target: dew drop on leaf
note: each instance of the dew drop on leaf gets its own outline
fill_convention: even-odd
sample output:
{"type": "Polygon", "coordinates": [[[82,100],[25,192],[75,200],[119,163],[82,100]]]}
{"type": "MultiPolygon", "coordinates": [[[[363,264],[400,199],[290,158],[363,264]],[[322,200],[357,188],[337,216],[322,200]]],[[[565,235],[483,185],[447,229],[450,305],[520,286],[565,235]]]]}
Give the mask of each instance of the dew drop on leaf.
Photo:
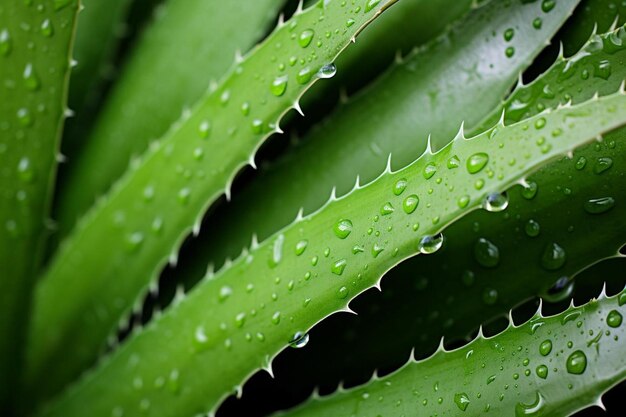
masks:
{"type": "Polygon", "coordinates": [[[468,158],[466,165],[467,169],[470,174],[475,174],[481,171],[485,167],[489,160],[489,156],[485,153],[481,153],[474,154],[468,158]]]}
{"type": "Polygon", "coordinates": [[[476,242],[474,246],[474,256],[476,261],[482,266],[488,268],[492,268],[498,265],[500,257],[499,250],[497,246],[488,240],[484,238],[479,238],[476,242]]]}
{"type": "Polygon", "coordinates": [[[333,77],[336,73],[336,66],[333,64],[328,64],[323,66],[319,69],[319,70],[317,74],[318,77],[322,79],[328,79],[333,77]]]}
{"type": "Polygon", "coordinates": [[[306,346],[308,344],[309,340],[309,335],[308,333],[300,332],[296,332],[289,342],[290,347],[295,348],[302,348],[306,346]]]}
{"type": "Polygon", "coordinates": [[[347,238],[350,234],[352,232],[353,226],[352,222],[348,219],[340,219],[335,225],[333,229],[334,233],[338,238],[343,239],[347,238]]]}
{"type": "Polygon", "coordinates": [[[564,249],[559,245],[555,242],[550,242],[545,248],[541,258],[541,263],[542,267],[549,271],[557,270],[563,266],[565,262],[566,258],[566,253],[564,249]]]}
{"type": "Polygon", "coordinates": [[[403,208],[404,212],[408,214],[412,214],[415,211],[419,204],[419,199],[417,195],[413,194],[405,198],[403,202],[403,208]]]}
{"type": "Polygon", "coordinates": [[[454,402],[460,410],[465,411],[468,407],[470,403],[469,396],[465,393],[458,393],[454,395],[454,402]]]}
{"type": "Polygon", "coordinates": [[[508,196],[506,192],[502,193],[489,193],[485,198],[483,204],[484,209],[490,212],[500,212],[504,210],[508,207],[508,196]]]}
{"type": "Polygon", "coordinates": [[[622,316],[617,310],[611,310],[608,315],[606,321],[609,327],[616,328],[620,326],[622,322],[623,317],[622,316]]]}
{"type": "Polygon", "coordinates": [[[442,247],[444,239],[443,234],[440,233],[436,235],[427,235],[421,238],[418,244],[418,250],[423,254],[432,254],[438,251],[442,247]]]}
{"type": "Polygon", "coordinates": [[[393,187],[393,193],[397,196],[401,195],[404,191],[406,188],[408,184],[407,180],[404,178],[397,180],[393,187]]]}
{"type": "Polygon", "coordinates": [[[610,210],[614,207],[615,201],[612,197],[602,197],[600,198],[595,198],[587,200],[584,204],[584,208],[587,213],[592,214],[601,214],[606,212],[610,210]]]}
{"type": "Polygon", "coordinates": [[[567,372],[571,374],[578,375],[583,374],[586,368],[587,364],[587,358],[584,352],[580,350],[577,350],[570,354],[566,362],[566,366],[567,372]]]}
{"type": "Polygon", "coordinates": [[[528,403],[518,402],[515,407],[515,417],[531,416],[536,415],[534,416],[540,415],[545,406],[545,400],[543,396],[538,392],[536,392],[534,402],[528,403]]]}
{"type": "Polygon", "coordinates": [[[550,354],[552,350],[552,342],[550,339],[546,339],[541,343],[539,347],[539,351],[542,356],[546,356],[550,354]]]}

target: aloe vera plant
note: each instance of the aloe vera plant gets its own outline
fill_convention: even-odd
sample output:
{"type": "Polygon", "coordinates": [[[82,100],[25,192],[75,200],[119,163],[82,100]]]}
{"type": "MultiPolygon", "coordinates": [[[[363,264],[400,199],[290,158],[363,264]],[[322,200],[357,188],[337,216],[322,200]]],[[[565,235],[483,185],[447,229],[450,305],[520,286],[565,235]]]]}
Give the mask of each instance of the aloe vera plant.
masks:
{"type": "MultiPolygon", "coordinates": [[[[548,317],[540,310],[524,325],[509,324],[503,332],[446,350],[443,342],[461,340],[521,305],[543,297],[545,303],[572,300],[576,279],[594,289],[607,280],[607,272],[593,266],[606,259],[623,257],[626,111],[626,29],[622,26],[626,5],[608,0],[496,0],[447,2],[442,0],[324,0],[302,3],[278,0],[232,2],[164,0],[160,5],[122,0],[81,13],[77,0],[28,0],[0,6],[0,171],[1,191],[0,278],[0,410],[3,415],[50,416],[148,416],[241,415],[222,405],[259,388],[247,382],[262,369],[273,375],[273,361],[287,349],[305,347],[314,328],[316,349],[299,349],[292,369],[298,379],[293,389],[344,380],[365,385],[311,398],[283,415],[375,416],[468,415],[568,415],[601,402],[602,393],[626,379],[623,323],[626,294],[606,295],[548,317]],[[130,9],[154,15],[115,56],[120,27],[130,9]],[[282,132],[280,122],[292,108],[305,116],[284,119],[283,129],[306,134],[295,146],[267,139],[282,132]],[[106,89],[96,68],[115,65],[117,75],[106,89]],[[59,137],[70,157],[58,181],[59,137]],[[79,119],[62,131],[68,105],[75,107],[79,119]],[[367,381],[375,367],[395,372],[367,381]],[[355,95],[333,106],[342,89],[355,95]],[[260,173],[239,170],[262,161],[260,173]],[[375,287],[382,291],[379,297],[361,293],[375,287]],[[180,286],[173,300],[168,289],[180,286]]],[[[284,406],[276,402],[263,412],[246,409],[248,415],[272,414],[284,406]]],[[[615,262],[608,272],[624,288],[615,262]]],[[[304,398],[284,396],[290,406],[304,398]]]]}

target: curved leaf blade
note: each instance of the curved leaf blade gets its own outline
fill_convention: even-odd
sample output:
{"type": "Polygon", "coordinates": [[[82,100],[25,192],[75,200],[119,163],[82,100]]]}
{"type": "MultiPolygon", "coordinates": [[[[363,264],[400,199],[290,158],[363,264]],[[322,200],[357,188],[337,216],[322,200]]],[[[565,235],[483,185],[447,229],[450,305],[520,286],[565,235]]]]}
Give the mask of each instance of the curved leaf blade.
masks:
{"type": "Polygon", "coordinates": [[[347,309],[348,302],[362,291],[377,284],[384,273],[400,261],[421,251],[427,253],[435,250],[439,241],[431,236],[459,217],[480,205],[484,197],[514,184],[536,168],[603,133],[626,123],[626,95],[621,93],[545,113],[521,123],[505,127],[499,126],[470,140],[459,137],[436,154],[426,153],[412,164],[394,173],[387,171],[373,182],[339,199],[332,198],[322,209],[293,223],[271,239],[255,245],[235,262],[197,286],[184,301],[178,303],[125,344],[107,361],[41,414],[47,416],[72,416],[82,413],[82,404],[89,402],[93,416],[109,415],[114,407],[121,407],[123,412],[135,413],[143,399],[166,416],[211,410],[232,390],[237,390],[258,367],[269,367],[271,359],[291,340],[330,314],[347,309]],[[537,146],[535,137],[558,128],[561,134],[537,146]],[[165,380],[175,374],[175,389],[168,391],[152,382],[165,380]],[[132,381],[138,377],[142,382],[141,389],[134,389],[132,381]],[[461,164],[447,168],[447,162],[452,158],[461,164]],[[519,155],[519,159],[510,164],[510,154],[519,155]],[[434,174],[425,180],[424,172],[434,174]]]}
{"type": "Polygon", "coordinates": [[[544,318],[540,311],[528,322],[519,326],[512,324],[503,332],[493,337],[486,338],[481,335],[464,347],[451,351],[441,348],[428,359],[416,361],[411,359],[403,368],[384,378],[375,378],[364,386],[321,398],[314,398],[302,407],[278,415],[294,417],[326,415],[350,415],[356,417],[374,416],[387,414],[411,416],[440,414],[477,416],[488,412],[498,416],[553,415],[566,416],[593,405],[601,405],[601,394],[626,378],[626,346],[622,340],[626,335],[626,325],[622,324],[622,318],[626,313],[626,290],[610,298],[603,293],[599,298],[579,307],[571,307],[559,315],[544,318]]]}
{"type": "Polygon", "coordinates": [[[39,391],[45,395],[55,391],[92,363],[110,335],[116,330],[119,323],[148,289],[151,281],[167,261],[174,262],[181,242],[199,222],[207,207],[224,192],[228,194],[231,182],[239,169],[247,163],[253,163],[254,152],[269,135],[279,130],[277,123],[285,112],[297,105],[299,97],[318,79],[328,77],[333,70],[329,63],[348,45],[358,31],[397,0],[373,1],[360,0],[356,6],[335,0],[323,2],[297,14],[287,23],[283,24],[260,46],[235,66],[221,84],[198,104],[192,113],[178,124],[139,161],[116,186],[83,220],[61,248],[37,288],[28,351],[27,385],[33,393],[39,391]],[[69,346],[64,342],[70,339],[74,342],[69,346]],[[64,309],[57,308],[62,301],[64,309]],[[280,52],[281,62],[276,61],[280,52]]]}
{"type": "Polygon", "coordinates": [[[0,414],[15,411],[8,405],[16,397],[8,392],[16,389],[16,373],[21,363],[25,326],[30,304],[31,289],[39,264],[48,221],[51,192],[55,176],[59,137],[63,126],[70,62],[70,54],[78,5],[77,1],[67,0],[53,2],[4,2],[0,7],[0,77],[1,82],[0,119],[0,262],[2,270],[0,274],[0,414]]]}

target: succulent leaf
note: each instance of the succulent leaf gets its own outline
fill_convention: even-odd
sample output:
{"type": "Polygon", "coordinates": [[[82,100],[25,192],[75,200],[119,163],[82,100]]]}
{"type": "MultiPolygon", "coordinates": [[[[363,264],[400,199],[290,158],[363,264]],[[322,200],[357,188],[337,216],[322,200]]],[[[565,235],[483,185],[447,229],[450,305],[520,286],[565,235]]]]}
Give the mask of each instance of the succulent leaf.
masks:
{"type": "Polygon", "coordinates": [[[92,205],[96,199],[107,192],[126,170],[131,159],[143,153],[152,141],[163,136],[180,117],[181,113],[188,112],[207,90],[211,81],[221,79],[232,64],[238,51],[245,52],[259,39],[275,17],[284,0],[249,0],[242,2],[211,0],[165,1],[158,8],[153,22],[142,35],[99,115],[89,137],[83,140],[83,149],[68,166],[56,210],[61,238],[67,235],[75,223],[92,205]],[[155,88],[159,99],[155,101],[155,88]],[[219,34],[219,40],[214,35],[219,34]]]}
{"type": "Polygon", "coordinates": [[[9,392],[16,389],[15,374],[20,365],[25,320],[30,304],[30,294],[34,276],[39,266],[43,239],[50,224],[48,219],[50,202],[57,163],[58,143],[66,111],[66,101],[71,49],[78,4],[77,0],[66,0],[57,2],[31,1],[27,2],[7,1],[0,6],[0,266],[0,414],[9,414],[9,402],[15,398],[9,392]]]}
{"type": "Polygon", "coordinates": [[[44,416],[72,416],[81,414],[86,401],[93,416],[110,416],[112,404],[130,414],[138,413],[142,403],[159,410],[164,417],[213,410],[231,391],[238,391],[248,376],[261,367],[269,368],[271,359],[291,341],[297,344],[303,334],[319,321],[333,313],[347,310],[348,302],[367,288],[378,285],[382,275],[399,262],[418,253],[431,254],[441,247],[444,237],[436,234],[459,217],[482,205],[492,212],[503,209],[507,204],[499,193],[549,161],[626,123],[626,94],[620,93],[543,113],[518,124],[496,127],[470,140],[460,136],[435,154],[427,152],[410,165],[396,172],[389,168],[376,180],[338,199],[334,195],[322,209],[305,217],[299,216],[294,223],[261,244],[256,244],[235,261],[201,283],[187,296],[133,337],[100,366],[42,412],[44,416]],[[537,136],[561,128],[562,133],[536,145],[537,136]],[[165,383],[173,376],[173,388],[165,391],[157,381],[165,383]],[[133,389],[133,381],[140,379],[141,389],[133,389]],[[450,159],[461,162],[458,166],[447,166],[450,159]],[[520,157],[511,164],[511,154],[520,157]]]}
{"type": "Polygon", "coordinates": [[[28,356],[27,385],[32,392],[42,392],[44,396],[58,389],[94,361],[106,340],[117,328],[119,322],[149,289],[150,283],[168,259],[174,263],[181,242],[199,223],[208,206],[225,192],[228,196],[231,182],[238,170],[247,163],[253,163],[254,152],[269,135],[280,130],[278,123],[283,114],[298,104],[299,97],[317,80],[330,77],[334,71],[332,62],[362,28],[397,0],[359,0],[355,6],[339,0],[320,1],[315,6],[296,14],[289,22],[281,24],[266,41],[237,63],[221,83],[199,102],[192,112],[171,129],[161,141],[155,143],[144,157],[136,162],[108,195],[88,213],[54,258],[36,290],[28,356]],[[74,340],[69,347],[64,341],[68,339],[74,340]]]}
{"type": "Polygon", "coordinates": [[[219,266],[225,257],[236,255],[247,242],[252,231],[262,240],[288,223],[301,206],[306,214],[320,207],[333,186],[339,195],[348,192],[357,174],[364,183],[372,180],[384,170],[388,155],[392,153],[394,167],[404,167],[426,148],[426,139],[430,134],[434,148],[441,148],[458,130],[462,122],[467,130],[476,125],[503,100],[520,73],[541,50],[575,7],[576,1],[560,1],[548,14],[542,11],[540,2],[489,2],[474,10],[442,36],[423,47],[417,49],[367,89],[340,108],[325,122],[310,133],[300,146],[273,165],[249,187],[234,197],[233,202],[217,213],[202,241],[190,257],[192,263],[185,274],[200,278],[206,267],[205,253],[219,266]],[[302,170],[311,160],[311,155],[324,155],[315,159],[316,172],[302,170]],[[538,16],[542,16],[543,26],[536,30],[531,23],[538,16]],[[505,39],[505,32],[511,28],[515,31],[512,39],[505,39]],[[508,58],[505,52],[513,44],[516,53],[508,58]]]}
{"type": "Polygon", "coordinates": [[[543,317],[540,310],[531,320],[519,326],[511,323],[505,331],[493,337],[479,336],[464,347],[450,351],[441,348],[429,358],[422,360],[411,359],[402,369],[382,378],[375,378],[364,386],[338,392],[327,397],[315,397],[298,409],[278,414],[282,416],[297,417],[329,415],[360,417],[386,415],[402,415],[408,417],[427,415],[454,415],[481,416],[487,413],[500,416],[548,415],[567,416],[581,409],[596,405],[602,407],[601,395],[626,377],[626,345],[622,342],[626,334],[626,324],[622,323],[626,310],[626,290],[612,297],[607,297],[603,292],[599,297],[580,307],[571,307],[559,315],[543,317]]]}

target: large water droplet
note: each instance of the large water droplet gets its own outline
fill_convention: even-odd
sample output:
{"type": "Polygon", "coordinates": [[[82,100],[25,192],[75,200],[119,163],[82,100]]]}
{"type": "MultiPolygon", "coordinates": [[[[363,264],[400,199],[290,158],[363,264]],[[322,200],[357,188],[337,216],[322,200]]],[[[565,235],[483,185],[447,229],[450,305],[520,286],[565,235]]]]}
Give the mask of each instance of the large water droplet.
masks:
{"type": "Polygon", "coordinates": [[[306,249],[308,245],[308,240],[302,240],[298,242],[295,247],[295,254],[298,256],[302,255],[306,249]]]}
{"type": "Polygon", "coordinates": [[[587,364],[587,358],[584,352],[580,350],[578,350],[569,355],[566,362],[566,368],[568,373],[578,375],[583,374],[586,368],[587,364]]]}
{"type": "Polygon", "coordinates": [[[612,167],[613,163],[613,162],[612,158],[608,157],[601,157],[597,159],[596,164],[595,164],[593,169],[594,173],[598,174],[602,174],[603,173],[612,167]]]}
{"type": "Polygon", "coordinates": [[[45,19],[42,23],[40,27],[41,33],[46,37],[51,37],[54,33],[53,25],[49,19],[45,19]]]}
{"type": "Polygon", "coordinates": [[[423,175],[425,179],[429,179],[433,177],[436,173],[437,171],[437,167],[435,163],[431,162],[424,167],[423,171],[423,175]]]}
{"type": "Polygon", "coordinates": [[[411,214],[415,211],[419,204],[419,199],[417,195],[413,194],[405,198],[403,202],[403,209],[407,214],[411,214]]]}
{"type": "Polygon", "coordinates": [[[298,72],[296,76],[296,80],[299,84],[303,85],[308,83],[311,79],[313,74],[312,73],[311,69],[308,67],[304,67],[306,68],[303,68],[298,72]]]}
{"type": "Polygon", "coordinates": [[[365,6],[364,12],[367,13],[369,12],[379,4],[380,0],[368,0],[368,1],[365,6]]]}
{"type": "Polygon", "coordinates": [[[302,348],[306,346],[308,344],[309,340],[309,335],[308,333],[300,332],[296,332],[289,342],[290,347],[295,348],[302,348]]]}
{"type": "Polygon", "coordinates": [[[536,221],[532,219],[530,219],[525,225],[525,231],[528,237],[535,237],[539,235],[540,231],[540,224],[536,221]]]}
{"type": "Polygon", "coordinates": [[[585,211],[591,214],[601,214],[606,212],[610,210],[614,207],[615,201],[612,197],[603,197],[597,198],[587,200],[584,204],[585,211]]]}
{"type": "Polygon", "coordinates": [[[24,157],[19,160],[17,168],[18,176],[20,180],[26,183],[29,183],[33,181],[35,176],[33,168],[29,158],[24,157]]]}
{"type": "Polygon", "coordinates": [[[341,259],[334,262],[331,267],[331,272],[334,274],[338,275],[342,275],[344,271],[347,264],[347,260],[345,259],[341,259]]]}
{"type": "Polygon", "coordinates": [[[524,184],[522,190],[521,194],[525,199],[529,200],[533,199],[536,195],[538,190],[538,186],[537,183],[531,181],[524,184]]]}
{"type": "Polygon", "coordinates": [[[479,238],[476,243],[474,247],[474,255],[477,262],[484,267],[488,268],[492,268],[498,265],[499,261],[499,250],[497,246],[488,240],[484,238],[479,238]]]}
{"type": "Polygon", "coordinates": [[[509,199],[508,201],[508,196],[506,192],[502,193],[489,193],[485,198],[483,204],[484,209],[490,212],[500,212],[504,210],[508,207],[509,199]]]}
{"type": "Polygon", "coordinates": [[[310,29],[308,29],[303,31],[300,35],[298,39],[298,42],[301,47],[305,48],[309,46],[314,36],[314,31],[310,29]]]}
{"type": "Polygon", "coordinates": [[[337,70],[335,65],[333,64],[329,64],[322,66],[319,70],[317,74],[318,77],[322,79],[326,79],[331,78],[335,75],[337,70]]]}
{"type": "Polygon", "coordinates": [[[408,181],[404,178],[397,180],[393,187],[393,193],[397,196],[401,195],[404,191],[408,185],[408,181]]]}
{"type": "Polygon", "coordinates": [[[481,171],[487,164],[489,160],[488,154],[484,153],[476,153],[468,158],[466,165],[467,169],[470,174],[475,174],[481,171]]]}
{"type": "Polygon", "coordinates": [[[516,417],[531,416],[536,415],[540,415],[545,406],[545,399],[539,392],[535,392],[535,399],[532,403],[526,404],[521,402],[517,403],[515,409],[515,413],[516,417]]]}
{"type": "Polygon", "coordinates": [[[566,260],[566,253],[564,249],[559,245],[555,242],[550,242],[545,248],[541,260],[541,264],[545,269],[550,271],[557,270],[563,266],[566,260]]]}
{"type": "Polygon", "coordinates": [[[436,235],[427,235],[421,238],[418,244],[418,250],[423,254],[431,254],[436,252],[442,247],[444,239],[443,234],[440,233],[436,235]]]}
{"type": "Polygon", "coordinates": [[[340,219],[335,225],[333,229],[335,234],[338,238],[343,239],[347,238],[350,234],[352,232],[353,226],[352,222],[348,219],[340,219]]]}
{"type": "Polygon", "coordinates": [[[284,235],[280,233],[273,242],[271,254],[270,258],[268,262],[270,267],[274,268],[279,264],[282,258],[282,254],[284,241],[284,235]]]}
{"type": "Polygon", "coordinates": [[[288,78],[285,74],[284,76],[280,76],[275,78],[272,83],[270,87],[270,90],[273,95],[278,97],[282,96],[285,92],[287,88],[288,80],[288,78]]]}
{"type": "Polygon", "coordinates": [[[615,328],[619,327],[621,325],[623,317],[622,316],[617,310],[611,310],[608,315],[607,318],[607,323],[609,327],[615,328]]]}
{"type": "Polygon", "coordinates": [[[539,351],[542,356],[547,356],[552,350],[552,342],[550,339],[546,339],[541,343],[539,347],[539,351]]]}
{"type": "Polygon", "coordinates": [[[382,216],[388,215],[394,212],[394,208],[392,204],[389,202],[387,202],[381,207],[380,212],[382,216]]]}
{"type": "Polygon", "coordinates": [[[454,402],[460,410],[465,411],[468,407],[470,403],[469,396],[465,393],[458,393],[454,395],[454,402]]]}

